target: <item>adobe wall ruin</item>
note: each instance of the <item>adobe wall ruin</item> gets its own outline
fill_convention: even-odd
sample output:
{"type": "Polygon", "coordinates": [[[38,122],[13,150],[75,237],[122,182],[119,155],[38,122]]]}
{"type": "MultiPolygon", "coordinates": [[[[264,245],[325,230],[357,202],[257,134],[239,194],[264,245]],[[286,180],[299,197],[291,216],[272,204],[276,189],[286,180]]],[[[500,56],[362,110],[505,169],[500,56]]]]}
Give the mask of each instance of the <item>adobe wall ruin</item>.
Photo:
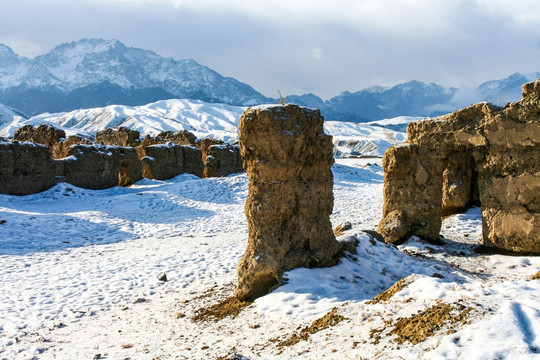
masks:
{"type": "Polygon", "coordinates": [[[59,181],[65,181],[73,185],[90,189],[103,189],[115,186],[127,186],[145,177],[150,179],[167,180],[185,172],[201,177],[219,177],[243,171],[239,147],[227,144],[215,139],[204,139],[199,142],[191,132],[183,130],[176,133],[168,131],[160,133],[154,138],[148,136],[141,142],[139,138],[140,133],[123,127],[107,129],[97,133],[96,138],[102,142],[94,144],[92,139],[77,135],[66,136],[64,131],[47,124],[34,127],[27,124],[15,132],[15,142],[6,144],[15,144],[19,141],[30,141],[29,145],[42,144],[37,151],[48,155],[36,155],[36,159],[40,159],[44,156],[49,160],[44,162],[24,160],[29,150],[23,146],[4,146],[3,150],[6,155],[1,159],[4,169],[0,174],[0,193],[16,195],[24,195],[41,191],[52,186],[59,181]],[[40,181],[34,176],[15,177],[10,172],[12,168],[20,168],[22,163],[26,164],[25,174],[42,174],[47,177],[40,181]],[[18,185],[12,181],[19,181],[18,185]],[[219,147],[213,146],[220,143],[219,147]]]}
{"type": "Polygon", "coordinates": [[[249,191],[245,209],[249,230],[248,246],[238,265],[238,286],[234,295],[241,300],[252,300],[267,293],[281,284],[283,272],[296,267],[322,267],[336,264],[339,245],[334,236],[329,218],[333,208],[333,176],[331,170],[333,159],[332,137],[324,134],[322,117],[319,111],[293,105],[250,107],[239,120],[239,138],[240,150],[249,179],[249,191]]]}
{"type": "Polygon", "coordinates": [[[218,177],[225,176],[228,174],[243,172],[243,162],[240,153],[240,148],[238,145],[224,144],[219,145],[213,145],[208,148],[205,156],[203,177],[218,177]]]}
{"type": "Polygon", "coordinates": [[[25,125],[15,131],[13,138],[15,141],[26,142],[30,142],[38,144],[42,144],[52,150],[53,145],[65,139],[66,135],[64,130],[58,129],[48,124],[41,124],[36,127],[29,125],[25,125]]]}
{"type": "Polygon", "coordinates": [[[483,237],[484,245],[520,253],[540,253],[540,80],[523,85],[523,100],[501,108],[484,103],[476,104],[448,115],[411,123],[407,128],[408,140],[405,144],[388,149],[383,158],[385,175],[383,217],[379,225],[379,231],[387,242],[396,242],[410,235],[415,235],[430,240],[438,239],[442,217],[463,210],[474,204],[481,204],[483,237]]]}
{"type": "Polygon", "coordinates": [[[46,146],[38,144],[13,142],[14,143],[0,142],[0,192],[5,194],[20,195],[32,194],[46,190],[56,184],[55,164],[51,157],[51,152],[46,146]]]}
{"type": "Polygon", "coordinates": [[[78,144],[70,148],[68,153],[69,157],[56,161],[63,164],[63,172],[61,175],[66,182],[78,187],[97,190],[110,188],[116,186],[128,186],[142,179],[142,167],[134,148],[113,146],[93,145],[84,145],[78,144]]]}
{"type": "Polygon", "coordinates": [[[100,131],[96,133],[95,137],[95,141],[104,145],[114,145],[124,147],[135,147],[139,145],[140,141],[139,139],[140,135],[139,131],[133,130],[123,127],[117,127],[115,128],[108,128],[100,131]]]}
{"type": "Polygon", "coordinates": [[[138,156],[142,164],[142,176],[149,179],[165,180],[170,179],[184,172],[184,160],[183,147],[180,145],[169,143],[170,144],[162,145],[138,146],[136,149],[138,156]]]}
{"type": "Polygon", "coordinates": [[[192,133],[186,130],[181,130],[177,132],[168,131],[164,131],[160,133],[154,137],[148,135],[141,141],[141,145],[146,146],[169,143],[168,142],[180,145],[196,145],[197,141],[196,136],[192,133]]]}

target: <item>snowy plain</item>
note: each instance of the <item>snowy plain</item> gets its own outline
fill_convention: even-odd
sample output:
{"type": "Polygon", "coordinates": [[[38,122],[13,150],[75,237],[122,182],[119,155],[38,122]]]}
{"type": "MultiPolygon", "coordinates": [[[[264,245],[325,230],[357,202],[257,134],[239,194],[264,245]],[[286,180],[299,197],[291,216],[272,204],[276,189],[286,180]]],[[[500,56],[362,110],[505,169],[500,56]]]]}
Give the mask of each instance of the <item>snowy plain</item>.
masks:
{"type": "Polygon", "coordinates": [[[334,227],[347,220],[354,226],[339,238],[354,236],[358,238],[357,254],[347,254],[336,267],[317,269],[296,269],[287,273],[288,283],[244,308],[236,317],[195,321],[197,310],[213,305],[233,294],[236,278],[236,265],[247,245],[248,231],[243,209],[249,180],[245,174],[203,180],[186,173],[168,181],[143,180],[130,187],[96,191],[81,189],[62,183],[42,193],[19,197],[0,194],[0,359],[382,359],[540,359],[540,280],[529,280],[540,268],[540,257],[478,254],[474,250],[481,241],[481,221],[479,208],[444,219],[441,245],[428,244],[415,237],[397,247],[379,242],[363,231],[376,229],[382,213],[383,174],[380,159],[337,159],[334,167],[334,211],[331,218],[334,227]],[[398,320],[441,303],[464,306],[472,309],[465,323],[444,326],[424,341],[414,345],[406,341],[400,344],[388,331],[398,320]],[[282,345],[285,340],[335,308],[344,320],[289,346],[282,345]],[[384,302],[368,303],[372,298],[406,276],[409,284],[384,302]],[[168,282],[156,279],[161,272],[166,272],[168,282]]]}

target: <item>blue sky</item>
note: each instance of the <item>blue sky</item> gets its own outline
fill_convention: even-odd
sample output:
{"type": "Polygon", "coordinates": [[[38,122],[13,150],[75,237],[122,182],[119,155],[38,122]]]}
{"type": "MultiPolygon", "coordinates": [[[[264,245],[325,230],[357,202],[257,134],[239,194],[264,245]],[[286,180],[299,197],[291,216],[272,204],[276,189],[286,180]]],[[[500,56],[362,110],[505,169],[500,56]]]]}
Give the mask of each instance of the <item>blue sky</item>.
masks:
{"type": "Polygon", "coordinates": [[[540,72],[540,1],[536,0],[310,0],[76,0],[0,0],[0,42],[8,45],[21,55],[32,57],[50,51],[54,46],[83,38],[117,39],[130,46],[152,50],[161,55],[177,58],[192,58],[226,76],[231,76],[249,84],[267,96],[276,97],[278,88],[283,94],[312,92],[326,99],[346,90],[355,91],[373,85],[392,85],[413,79],[450,86],[475,86],[484,81],[506,77],[513,72],[540,72]]]}

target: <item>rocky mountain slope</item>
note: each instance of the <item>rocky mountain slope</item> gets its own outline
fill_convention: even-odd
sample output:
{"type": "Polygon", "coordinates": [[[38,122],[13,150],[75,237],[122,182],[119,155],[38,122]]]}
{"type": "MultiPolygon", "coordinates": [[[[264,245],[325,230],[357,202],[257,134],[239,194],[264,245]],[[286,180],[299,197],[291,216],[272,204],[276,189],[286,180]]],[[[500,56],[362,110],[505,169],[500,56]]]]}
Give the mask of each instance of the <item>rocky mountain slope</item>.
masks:
{"type": "MultiPolygon", "coordinates": [[[[279,102],[261,94],[248,85],[229,77],[225,77],[191,59],[176,60],[162,57],[151,51],[126,46],[117,40],[83,39],[57,46],[48,53],[32,59],[20,56],[7,46],[0,44],[0,102],[33,116],[44,112],[57,112],[118,104],[135,106],[172,98],[196,99],[208,102],[247,106],[279,102]]],[[[475,88],[462,88],[446,87],[433,83],[428,84],[418,81],[411,81],[390,87],[375,86],[354,92],[346,91],[328,100],[324,100],[314,94],[292,95],[287,96],[289,102],[321,109],[323,116],[328,120],[363,122],[401,116],[435,116],[453,111],[476,102],[487,101],[500,105],[520,99],[522,84],[540,77],[540,73],[521,74],[516,73],[504,79],[488,81],[475,88]]]]}
{"type": "Polygon", "coordinates": [[[160,56],[151,51],[128,47],[117,40],[84,39],[58,46],[48,53],[31,59],[19,56],[5,45],[0,45],[0,102],[22,110],[31,115],[47,112],[63,111],[114,104],[139,105],[162,99],[177,98],[188,98],[237,105],[250,105],[267,102],[266,98],[249,86],[232,78],[225,77],[191,59],[177,60],[160,56]]]}
{"type": "Polygon", "coordinates": [[[524,83],[540,78],[540,72],[527,74],[515,73],[504,79],[488,81],[475,88],[466,88],[444,87],[434,83],[428,84],[418,81],[411,81],[390,87],[375,86],[351,93],[346,91],[337,96],[325,101],[313,94],[297,95],[288,96],[288,101],[306,106],[319,108],[325,117],[334,120],[361,122],[403,116],[436,116],[451,112],[474,103],[486,101],[498,105],[504,105],[505,103],[517,101],[521,98],[521,88],[524,83]]]}

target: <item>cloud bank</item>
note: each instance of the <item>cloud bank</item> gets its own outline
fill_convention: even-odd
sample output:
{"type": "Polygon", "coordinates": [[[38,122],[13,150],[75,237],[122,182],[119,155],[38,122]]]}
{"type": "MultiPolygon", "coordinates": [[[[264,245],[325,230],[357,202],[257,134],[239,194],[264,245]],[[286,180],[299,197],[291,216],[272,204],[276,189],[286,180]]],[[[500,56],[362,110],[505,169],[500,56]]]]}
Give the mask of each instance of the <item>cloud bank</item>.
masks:
{"type": "Polygon", "coordinates": [[[540,2],[528,0],[461,0],[449,1],[427,0],[341,0],[337,1],[277,0],[269,1],[217,0],[50,0],[46,2],[35,0],[19,0],[2,4],[0,15],[0,41],[10,46],[19,54],[32,57],[46,52],[60,43],[86,38],[118,39],[127,45],[152,50],[161,55],[177,58],[192,58],[226,76],[231,76],[249,84],[266,95],[275,97],[278,89],[284,94],[311,92],[326,98],[346,90],[355,91],[371,85],[390,85],[414,79],[426,82],[435,82],[448,86],[476,85],[487,80],[505,77],[514,72],[532,72],[540,70],[540,2]]]}

